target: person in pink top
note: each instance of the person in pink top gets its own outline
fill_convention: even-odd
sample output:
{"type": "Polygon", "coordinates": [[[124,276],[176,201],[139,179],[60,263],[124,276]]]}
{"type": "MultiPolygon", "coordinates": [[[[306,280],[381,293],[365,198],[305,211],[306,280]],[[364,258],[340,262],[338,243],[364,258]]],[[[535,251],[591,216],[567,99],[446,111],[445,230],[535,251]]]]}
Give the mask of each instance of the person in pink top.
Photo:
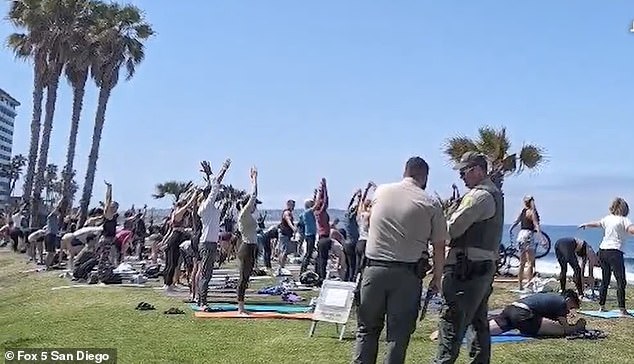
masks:
{"type": "Polygon", "coordinates": [[[327,188],[326,179],[322,178],[318,191],[315,202],[314,210],[317,224],[318,241],[317,244],[318,253],[317,260],[317,273],[322,281],[326,279],[328,258],[332,244],[330,236],[330,217],[327,211],[329,203],[327,188]]]}

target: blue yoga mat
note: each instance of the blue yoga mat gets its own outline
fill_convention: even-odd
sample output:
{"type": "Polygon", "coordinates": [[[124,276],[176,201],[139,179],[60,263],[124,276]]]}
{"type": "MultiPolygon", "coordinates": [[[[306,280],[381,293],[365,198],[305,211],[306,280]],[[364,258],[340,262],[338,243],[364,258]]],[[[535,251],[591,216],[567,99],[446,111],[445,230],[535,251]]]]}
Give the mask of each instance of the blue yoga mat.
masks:
{"type": "Polygon", "coordinates": [[[612,310],[610,311],[605,312],[597,311],[577,311],[581,314],[582,314],[593,317],[609,319],[611,318],[615,318],[628,317],[622,315],[619,310],[612,310]]]}
{"type": "MultiPolygon", "coordinates": [[[[255,312],[275,312],[284,314],[297,313],[307,313],[312,311],[312,307],[308,306],[286,305],[269,305],[249,304],[245,304],[245,310],[255,312]]],[[[209,306],[213,311],[236,311],[238,308],[236,304],[213,304],[209,306]]],[[[190,304],[190,308],[196,311],[201,311],[201,308],[196,304],[190,304]]]]}
{"type": "MultiPolygon", "coordinates": [[[[512,343],[523,342],[528,341],[533,339],[533,338],[521,335],[518,331],[517,330],[506,332],[499,335],[491,336],[491,344],[502,343],[512,343]]],[[[466,337],[465,339],[462,344],[466,344],[466,337]]]]}

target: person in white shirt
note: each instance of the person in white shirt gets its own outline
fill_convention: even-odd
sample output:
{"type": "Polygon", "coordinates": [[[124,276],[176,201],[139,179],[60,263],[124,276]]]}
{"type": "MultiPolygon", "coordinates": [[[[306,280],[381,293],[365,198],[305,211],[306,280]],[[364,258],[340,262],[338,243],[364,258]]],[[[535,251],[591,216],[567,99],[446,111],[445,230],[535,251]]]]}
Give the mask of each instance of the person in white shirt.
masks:
{"type": "Polygon", "coordinates": [[[199,207],[197,212],[201,219],[202,224],[202,228],[200,240],[200,250],[201,261],[199,267],[198,300],[198,305],[202,307],[207,305],[208,286],[213,274],[213,268],[217,253],[220,223],[220,211],[215,203],[221,187],[220,185],[231,163],[230,159],[227,159],[216,177],[211,178],[211,170],[207,162],[202,162],[203,170],[208,176],[208,185],[203,192],[203,196],[204,200],[200,202],[199,207]]]}
{"type": "Polygon", "coordinates": [[[617,197],[613,201],[609,209],[610,214],[606,216],[599,221],[586,223],[579,226],[579,228],[584,229],[590,227],[596,228],[600,227],[604,229],[604,236],[600,244],[598,253],[602,274],[602,279],[599,298],[599,303],[602,311],[605,311],[605,305],[608,287],[610,283],[612,273],[613,271],[617,284],[617,298],[620,311],[624,315],[630,315],[626,309],[625,300],[626,277],[625,273],[623,244],[630,234],[634,235],[634,225],[628,217],[629,213],[629,207],[627,203],[624,199],[617,197]]]}
{"type": "Polygon", "coordinates": [[[257,184],[257,170],[253,167],[250,172],[250,177],[252,185],[252,190],[250,195],[239,205],[238,228],[241,234],[242,242],[238,252],[238,257],[240,265],[240,277],[237,291],[238,311],[242,314],[248,314],[244,307],[245,293],[247,288],[249,279],[253,270],[257,256],[258,247],[257,242],[257,234],[258,224],[256,218],[252,215],[256,212],[256,207],[260,202],[257,198],[258,191],[257,184]]]}

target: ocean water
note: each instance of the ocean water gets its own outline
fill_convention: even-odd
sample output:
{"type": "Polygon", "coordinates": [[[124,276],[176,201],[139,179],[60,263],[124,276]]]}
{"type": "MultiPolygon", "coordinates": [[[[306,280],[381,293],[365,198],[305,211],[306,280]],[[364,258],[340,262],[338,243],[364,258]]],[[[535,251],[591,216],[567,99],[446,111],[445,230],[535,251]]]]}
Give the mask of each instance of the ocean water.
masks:
{"type": "MultiPolygon", "coordinates": [[[[553,274],[559,274],[560,268],[555,255],[554,248],[555,243],[558,239],[566,237],[576,237],[587,241],[593,248],[596,252],[603,236],[603,230],[599,228],[581,230],[574,226],[543,225],[541,229],[551,237],[551,249],[548,255],[541,258],[536,261],[536,268],[537,272],[548,275],[553,274]]],[[[634,238],[630,238],[624,245],[625,257],[626,276],[628,282],[634,284],[634,238]]],[[[502,243],[508,246],[510,239],[508,232],[510,225],[506,224],[504,228],[504,234],[502,239],[502,243]]],[[[594,268],[594,275],[597,279],[601,277],[601,268],[594,268]]],[[[266,221],[266,225],[270,226],[277,223],[276,221],[266,221]]],[[[567,273],[572,277],[572,270],[569,266],[567,273]]],[[[344,227],[341,222],[338,227],[344,227]]],[[[516,227],[515,234],[518,231],[516,227]]]]}
{"type": "MultiPolygon", "coordinates": [[[[539,273],[548,274],[558,274],[560,270],[554,251],[554,245],[557,240],[564,237],[576,237],[587,241],[593,248],[596,252],[603,236],[603,231],[601,228],[580,230],[575,226],[561,226],[543,225],[541,229],[551,237],[551,250],[548,255],[536,261],[536,268],[539,273]]],[[[628,283],[634,283],[634,238],[630,238],[624,245],[626,275],[628,283]]],[[[505,225],[502,242],[506,245],[509,243],[510,239],[508,232],[510,225],[505,225]]],[[[594,272],[594,277],[601,278],[601,269],[595,267],[594,272]]],[[[567,275],[572,275],[570,267],[567,275]]],[[[517,229],[513,232],[517,233],[517,229]]]]}

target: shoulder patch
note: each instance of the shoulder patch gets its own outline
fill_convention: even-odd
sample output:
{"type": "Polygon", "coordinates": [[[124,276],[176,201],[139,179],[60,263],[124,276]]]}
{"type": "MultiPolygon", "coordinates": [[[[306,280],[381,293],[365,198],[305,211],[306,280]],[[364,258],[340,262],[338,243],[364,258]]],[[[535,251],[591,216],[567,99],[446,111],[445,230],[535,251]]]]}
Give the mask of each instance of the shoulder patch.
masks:
{"type": "Polygon", "coordinates": [[[463,209],[472,206],[474,202],[474,199],[472,195],[470,194],[468,194],[463,197],[461,202],[459,206],[459,209],[463,209]]]}

